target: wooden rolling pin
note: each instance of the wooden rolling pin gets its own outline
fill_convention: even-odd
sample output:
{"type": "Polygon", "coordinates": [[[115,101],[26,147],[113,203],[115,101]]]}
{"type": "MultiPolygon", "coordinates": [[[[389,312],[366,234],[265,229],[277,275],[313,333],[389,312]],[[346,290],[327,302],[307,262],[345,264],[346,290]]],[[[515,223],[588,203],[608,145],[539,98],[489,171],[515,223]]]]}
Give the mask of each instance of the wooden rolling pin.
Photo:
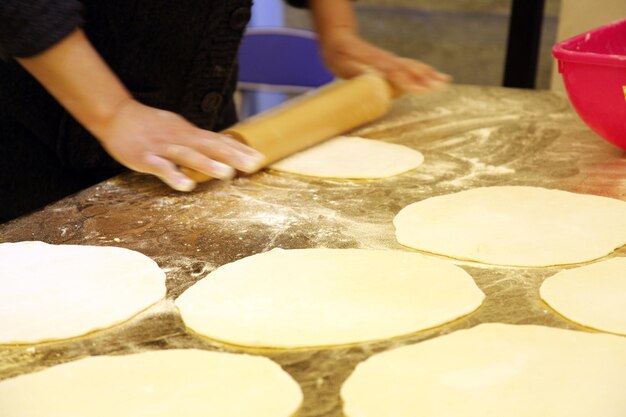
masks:
{"type": "MultiPolygon", "coordinates": [[[[265,157],[265,166],[314,145],[372,121],[386,113],[390,107],[393,99],[399,94],[382,75],[368,73],[349,80],[338,80],[304,95],[288,101],[279,106],[243,121],[221,132],[234,138],[262,153],[265,157]]],[[[203,182],[213,178],[187,168],[180,168],[184,173],[196,182],[203,182]]]]}

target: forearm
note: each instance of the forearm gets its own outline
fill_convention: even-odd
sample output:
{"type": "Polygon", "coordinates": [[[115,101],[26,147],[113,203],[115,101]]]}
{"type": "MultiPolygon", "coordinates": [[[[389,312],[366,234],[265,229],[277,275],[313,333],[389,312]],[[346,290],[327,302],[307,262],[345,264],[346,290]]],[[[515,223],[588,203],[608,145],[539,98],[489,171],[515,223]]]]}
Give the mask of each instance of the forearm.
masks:
{"type": "Polygon", "coordinates": [[[372,69],[381,73],[400,90],[415,93],[420,93],[441,87],[451,78],[418,61],[397,56],[393,53],[377,47],[362,39],[358,34],[358,27],[356,17],[350,0],[309,0],[308,4],[311,9],[321,48],[322,55],[326,64],[333,73],[342,78],[352,78],[372,69]]]}
{"type": "Polygon", "coordinates": [[[69,112],[94,135],[98,137],[101,129],[114,115],[121,105],[131,99],[131,95],[93,47],[81,29],[77,29],[59,42],[43,52],[29,58],[17,58],[18,62],[38,80],[60,103],[69,112]]]}
{"type": "Polygon", "coordinates": [[[351,0],[310,0],[309,3],[312,13],[316,30],[319,36],[320,42],[324,43],[339,32],[349,32],[355,34],[358,30],[358,23],[352,7],[351,0]]]}
{"type": "Polygon", "coordinates": [[[135,100],[94,48],[81,30],[77,29],[53,46],[34,56],[17,59],[74,117],[98,139],[106,151],[119,162],[131,169],[155,175],[177,190],[188,191],[196,184],[180,172],[178,167],[186,167],[200,172],[209,177],[227,179],[235,175],[235,168],[248,172],[258,170],[263,157],[255,151],[232,139],[196,127],[177,114],[143,105],[135,100]]]}

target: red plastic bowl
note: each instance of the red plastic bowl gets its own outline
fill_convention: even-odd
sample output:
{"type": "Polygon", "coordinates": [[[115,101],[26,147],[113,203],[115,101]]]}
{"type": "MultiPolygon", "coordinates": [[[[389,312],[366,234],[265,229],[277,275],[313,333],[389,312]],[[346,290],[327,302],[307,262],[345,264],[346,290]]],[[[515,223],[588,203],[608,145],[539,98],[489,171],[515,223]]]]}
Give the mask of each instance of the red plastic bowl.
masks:
{"type": "Polygon", "coordinates": [[[590,31],[557,44],[553,48],[553,55],[558,61],[559,71],[562,75],[569,98],[580,117],[597,133],[611,143],[626,149],[626,19],[590,31]]]}

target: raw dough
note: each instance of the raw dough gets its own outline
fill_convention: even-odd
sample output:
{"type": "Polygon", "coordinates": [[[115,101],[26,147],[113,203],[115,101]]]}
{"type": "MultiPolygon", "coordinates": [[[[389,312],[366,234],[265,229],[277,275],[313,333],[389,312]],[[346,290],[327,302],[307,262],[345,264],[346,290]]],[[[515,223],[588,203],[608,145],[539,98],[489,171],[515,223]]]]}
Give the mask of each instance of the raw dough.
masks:
{"type": "Polygon", "coordinates": [[[358,365],[342,387],[341,392],[346,417],[440,417],[444,416],[465,417],[588,417],[592,416],[613,417],[625,417],[626,410],[626,339],[620,336],[590,333],[531,325],[485,324],[376,355],[358,365]]]}
{"type": "Polygon", "coordinates": [[[293,155],[273,164],[269,167],[275,170],[307,176],[333,178],[366,179],[373,179],[394,176],[416,168],[422,164],[424,158],[421,153],[408,147],[376,140],[353,137],[340,136],[293,155]]]}
{"type": "Polygon", "coordinates": [[[288,348],[340,345],[393,337],[434,327],[470,313],[479,307],[484,297],[469,274],[460,268],[439,260],[428,259],[419,254],[397,251],[346,249],[307,249],[287,250],[275,249],[269,252],[252,256],[221,267],[183,293],[176,302],[187,326],[193,330],[208,337],[237,345],[288,348]]]}
{"type": "Polygon", "coordinates": [[[571,320],[583,325],[597,329],[626,335],[626,258],[616,258],[577,268],[562,271],[544,281],[540,289],[541,298],[559,313],[571,320]]]}
{"type": "Polygon", "coordinates": [[[0,382],[0,409],[3,417],[195,417],[241,417],[245,416],[266,417],[287,417],[296,412],[302,400],[301,390],[295,381],[275,363],[264,357],[193,350],[168,350],[148,352],[123,356],[104,356],[87,358],[0,382]]]}
{"type": "Polygon", "coordinates": [[[163,298],[166,292],[165,275],[154,261],[138,252],[116,247],[79,246],[71,245],[52,245],[41,242],[0,243],[0,343],[35,343],[55,339],[69,338],[112,326],[128,319],[163,298]]]}
{"type": "Polygon", "coordinates": [[[626,243],[626,202],[610,198],[541,188],[521,186],[497,186],[472,189],[452,194],[430,198],[410,205],[401,210],[394,219],[397,240],[404,246],[442,255],[493,264],[519,266],[544,266],[584,262],[604,256],[626,243]]]}

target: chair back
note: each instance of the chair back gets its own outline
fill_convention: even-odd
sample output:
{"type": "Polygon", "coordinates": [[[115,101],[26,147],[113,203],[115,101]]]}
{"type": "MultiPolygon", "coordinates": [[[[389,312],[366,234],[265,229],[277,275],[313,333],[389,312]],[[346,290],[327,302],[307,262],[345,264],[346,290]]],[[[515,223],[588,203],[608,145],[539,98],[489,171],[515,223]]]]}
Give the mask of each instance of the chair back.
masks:
{"type": "Polygon", "coordinates": [[[302,93],[332,81],[334,77],[326,68],[320,55],[318,43],[314,33],[307,30],[288,28],[248,28],[242,42],[239,54],[239,62],[240,66],[238,84],[239,90],[281,92],[291,94],[302,93]]]}

